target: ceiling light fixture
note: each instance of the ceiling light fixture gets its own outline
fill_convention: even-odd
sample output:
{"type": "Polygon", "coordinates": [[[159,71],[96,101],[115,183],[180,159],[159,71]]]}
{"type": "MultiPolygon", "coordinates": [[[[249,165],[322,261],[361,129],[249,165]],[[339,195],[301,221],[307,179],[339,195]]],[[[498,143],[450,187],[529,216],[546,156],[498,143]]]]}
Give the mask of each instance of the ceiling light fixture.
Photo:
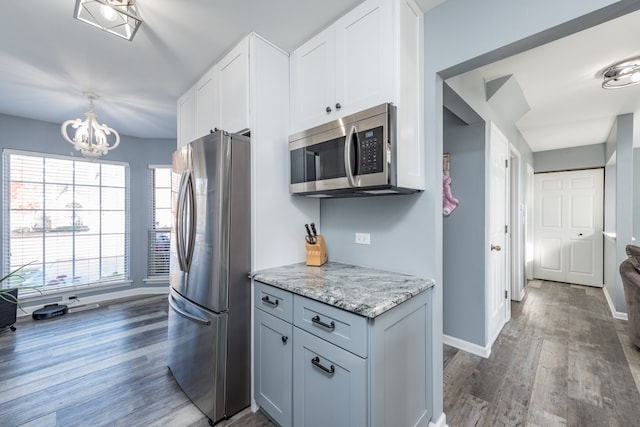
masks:
{"type": "Polygon", "coordinates": [[[76,4],[74,14],[75,18],[113,34],[131,41],[136,33],[142,22],[136,2],[136,0],[76,0],[76,4]]]}
{"type": "Polygon", "coordinates": [[[640,57],[637,57],[616,63],[606,69],[603,73],[603,80],[602,87],[606,89],[614,89],[632,86],[640,83],[640,57]]]}
{"type": "Polygon", "coordinates": [[[92,92],[82,92],[89,100],[89,111],[85,114],[86,120],[77,119],[65,121],[61,127],[61,133],[65,140],[70,143],[87,158],[97,158],[118,146],[120,142],[120,135],[113,129],[104,124],[97,123],[97,116],[94,112],[93,100],[99,99],[98,95],[92,92]],[[75,131],[74,138],[70,138],[67,131],[69,124],[75,131]],[[107,139],[112,133],[115,139],[111,145],[107,139]]]}

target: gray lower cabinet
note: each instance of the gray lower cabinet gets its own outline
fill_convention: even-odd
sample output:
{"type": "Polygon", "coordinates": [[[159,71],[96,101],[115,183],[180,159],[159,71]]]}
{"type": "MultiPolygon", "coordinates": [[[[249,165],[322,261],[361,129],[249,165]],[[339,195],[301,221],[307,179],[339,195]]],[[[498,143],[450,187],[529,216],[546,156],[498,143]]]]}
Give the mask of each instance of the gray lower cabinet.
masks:
{"type": "Polygon", "coordinates": [[[367,426],[427,427],[431,418],[431,289],[425,291],[374,318],[369,318],[255,281],[255,399],[259,406],[282,427],[367,426]]]}
{"type": "Polygon", "coordinates": [[[294,425],[309,427],[344,426],[363,427],[367,426],[367,383],[366,379],[367,369],[367,360],[353,354],[294,326],[294,361],[293,365],[294,379],[294,425]]]}
{"type": "Polygon", "coordinates": [[[276,421],[281,427],[290,427],[292,423],[292,340],[293,325],[259,309],[254,311],[255,367],[254,371],[255,395],[256,403],[276,421]]]}

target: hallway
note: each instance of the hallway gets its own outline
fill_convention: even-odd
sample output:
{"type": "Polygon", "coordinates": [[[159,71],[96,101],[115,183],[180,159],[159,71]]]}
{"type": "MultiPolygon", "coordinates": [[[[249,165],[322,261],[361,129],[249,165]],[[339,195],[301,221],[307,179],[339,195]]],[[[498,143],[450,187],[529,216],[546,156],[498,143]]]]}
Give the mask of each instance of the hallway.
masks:
{"type": "Polygon", "coordinates": [[[640,418],[640,351],[628,341],[626,322],[612,318],[602,289],[536,280],[529,283],[526,296],[521,303],[512,302],[512,319],[505,327],[496,341],[490,358],[486,359],[446,346],[444,350],[444,409],[449,427],[474,426],[626,426],[637,425],[640,418]]]}

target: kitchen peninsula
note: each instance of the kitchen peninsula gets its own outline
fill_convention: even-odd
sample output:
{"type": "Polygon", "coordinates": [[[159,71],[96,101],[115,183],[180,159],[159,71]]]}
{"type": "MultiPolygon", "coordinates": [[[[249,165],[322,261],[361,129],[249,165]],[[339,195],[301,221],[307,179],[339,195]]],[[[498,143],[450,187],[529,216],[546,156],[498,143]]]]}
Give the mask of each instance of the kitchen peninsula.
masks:
{"type": "Polygon", "coordinates": [[[264,270],[254,273],[255,381],[255,398],[258,405],[275,421],[282,426],[348,425],[353,426],[427,426],[431,418],[431,290],[434,280],[374,269],[330,262],[321,267],[307,266],[303,263],[264,270]]]}

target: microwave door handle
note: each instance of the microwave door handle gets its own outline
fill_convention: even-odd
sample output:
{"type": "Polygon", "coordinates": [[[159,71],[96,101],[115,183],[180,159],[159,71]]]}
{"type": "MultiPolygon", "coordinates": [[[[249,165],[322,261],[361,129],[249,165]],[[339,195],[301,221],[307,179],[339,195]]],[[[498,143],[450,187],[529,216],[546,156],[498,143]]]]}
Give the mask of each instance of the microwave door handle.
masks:
{"type": "Polygon", "coordinates": [[[357,129],[355,125],[352,125],[349,133],[346,137],[344,147],[344,155],[345,169],[349,187],[355,187],[355,183],[354,176],[353,172],[351,168],[351,151],[350,149],[353,142],[353,136],[355,135],[357,139],[357,129]]]}

